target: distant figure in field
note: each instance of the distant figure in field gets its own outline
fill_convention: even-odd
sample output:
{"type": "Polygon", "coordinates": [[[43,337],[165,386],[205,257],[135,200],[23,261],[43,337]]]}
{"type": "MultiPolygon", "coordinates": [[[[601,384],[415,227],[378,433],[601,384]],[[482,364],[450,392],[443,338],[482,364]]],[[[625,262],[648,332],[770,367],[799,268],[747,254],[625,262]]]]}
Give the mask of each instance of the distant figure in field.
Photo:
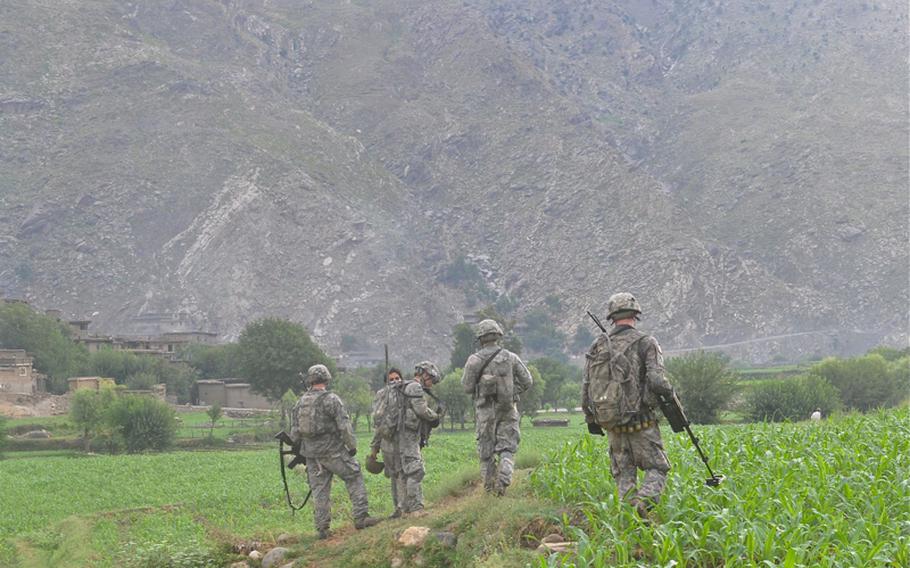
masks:
{"type": "Polygon", "coordinates": [[[820,421],[822,417],[822,416],[820,408],[816,408],[816,410],[811,414],[810,419],[813,421],[820,421]]]}

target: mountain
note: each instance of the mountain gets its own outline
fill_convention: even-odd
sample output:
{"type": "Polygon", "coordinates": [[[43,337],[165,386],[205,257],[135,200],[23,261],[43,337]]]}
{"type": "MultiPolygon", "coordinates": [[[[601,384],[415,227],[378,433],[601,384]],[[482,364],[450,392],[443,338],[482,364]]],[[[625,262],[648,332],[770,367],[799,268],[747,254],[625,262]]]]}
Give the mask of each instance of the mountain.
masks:
{"type": "Polygon", "coordinates": [[[879,2],[852,7],[814,2],[721,3],[708,1],[594,2],[581,0],[308,2],[283,0],[55,3],[14,0],[0,10],[0,183],[0,290],[94,319],[93,328],[134,333],[154,314],[178,314],[191,325],[234,337],[250,319],[273,314],[303,322],[330,352],[339,353],[342,337],[382,344],[408,358],[447,357],[451,328],[464,314],[496,300],[520,318],[553,295],[562,301],[556,324],[569,334],[582,325],[585,307],[601,310],[612,291],[633,290],[646,308],[645,324],[669,349],[732,343],[750,360],[853,351],[882,341],[906,343],[908,291],[907,5],[879,2]]]}

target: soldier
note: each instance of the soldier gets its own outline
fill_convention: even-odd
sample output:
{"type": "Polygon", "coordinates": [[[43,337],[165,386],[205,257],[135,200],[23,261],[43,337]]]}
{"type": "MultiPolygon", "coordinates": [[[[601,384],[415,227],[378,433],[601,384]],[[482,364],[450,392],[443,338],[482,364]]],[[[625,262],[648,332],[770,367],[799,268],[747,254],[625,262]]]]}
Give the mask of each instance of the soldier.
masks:
{"type": "Polygon", "coordinates": [[[519,414],[515,403],[520,394],[531,387],[533,380],[528,369],[518,356],[498,345],[504,333],[498,323],[489,318],[479,323],[475,332],[480,344],[480,350],[470,356],[466,362],[461,382],[466,392],[473,397],[476,413],[476,432],[482,479],[485,491],[502,496],[510,484],[514,466],[514,458],[520,439],[519,414]]]}
{"type": "MultiPolygon", "coordinates": [[[[398,412],[393,408],[400,405],[402,374],[397,368],[390,368],[387,374],[386,385],[377,392],[374,398],[373,413],[373,423],[375,431],[371,444],[371,452],[367,464],[369,468],[371,462],[376,463],[378,452],[382,451],[384,462],[382,469],[386,477],[390,479],[392,500],[395,508],[391,518],[398,518],[402,515],[403,495],[399,496],[398,487],[404,484],[401,479],[400,458],[395,448],[394,431],[398,426],[398,412]]],[[[378,473],[379,469],[371,470],[378,473]]]]}
{"type": "Polygon", "coordinates": [[[582,392],[582,404],[589,432],[602,435],[607,429],[612,475],[617,484],[620,497],[630,503],[643,519],[659,500],[665,484],[670,465],[663,447],[655,409],[657,405],[656,395],[673,395],[673,386],[665,379],[662,352],[656,339],[636,329],[636,321],[641,313],[641,307],[632,294],[622,292],[610,297],[608,303],[608,317],[613,323],[613,329],[597,338],[587,353],[582,392]],[[644,470],[645,476],[642,485],[636,489],[638,468],[644,470]]]}
{"type": "Polygon", "coordinates": [[[300,452],[306,459],[307,480],[313,495],[315,526],[320,539],[328,538],[331,519],[331,509],[330,492],[333,475],[337,475],[344,481],[351,501],[355,527],[361,529],[375,525],[380,521],[368,515],[368,499],[359,463],[353,457],[356,453],[356,444],[350,419],[342,401],[336,394],[325,390],[331,378],[329,370],[323,365],[314,365],[307,370],[307,381],[310,387],[300,398],[293,411],[292,439],[302,442],[300,452]]]}
{"type": "Polygon", "coordinates": [[[421,452],[422,442],[429,428],[439,424],[439,415],[427,404],[426,391],[442,377],[433,362],[425,361],[416,365],[414,378],[389,390],[389,398],[384,415],[377,426],[377,434],[374,438],[370,459],[375,459],[376,453],[381,447],[386,468],[392,467],[389,477],[397,482],[393,495],[396,500],[396,512],[392,515],[417,514],[423,510],[422,480],[425,474],[425,467],[421,452]]]}

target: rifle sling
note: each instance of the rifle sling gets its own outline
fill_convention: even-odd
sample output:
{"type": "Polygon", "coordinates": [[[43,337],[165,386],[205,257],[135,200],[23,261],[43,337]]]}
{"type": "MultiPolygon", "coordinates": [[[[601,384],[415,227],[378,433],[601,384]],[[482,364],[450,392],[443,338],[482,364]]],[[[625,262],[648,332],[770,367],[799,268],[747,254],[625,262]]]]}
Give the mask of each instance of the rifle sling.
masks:
{"type": "Polygon", "coordinates": [[[486,359],[478,372],[474,390],[475,390],[475,394],[474,398],[477,399],[479,396],[479,382],[484,372],[487,367],[492,361],[504,348],[500,347],[487,359],[486,359]]]}

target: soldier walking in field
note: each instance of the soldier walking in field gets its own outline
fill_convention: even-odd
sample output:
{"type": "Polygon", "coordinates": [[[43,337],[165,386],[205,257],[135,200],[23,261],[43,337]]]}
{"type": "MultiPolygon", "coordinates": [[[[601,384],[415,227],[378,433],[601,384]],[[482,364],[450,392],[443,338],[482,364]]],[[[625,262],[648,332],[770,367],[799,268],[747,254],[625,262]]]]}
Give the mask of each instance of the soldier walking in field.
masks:
{"type": "Polygon", "coordinates": [[[484,490],[502,496],[510,484],[514,467],[514,457],[520,441],[519,414],[515,404],[520,394],[532,386],[533,380],[529,370],[517,355],[499,345],[504,333],[497,321],[486,319],[477,324],[476,334],[481,348],[467,359],[461,381],[465,391],[471,395],[475,404],[477,442],[484,490]]]}
{"type": "Polygon", "coordinates": [[[414,378],[387,387],[382,400],[378,400],[374,418],[376,426],[370,459],[375,461],[377,453],[381,448],[387,473],[396,485],[392,493],[396,508],[393,517],[409,514],[416,514],[424,509],[422,481],[425,475],[425,465],[421,451],[431,428],[439,425],[439,413],[428,405],[427,391],[442,379],[436,365],[426,360],[416,365],[414,378]]]}
{"type": "Polygon", "coordinates": [[[307,480],[313,495],[315,526],[320,539],[328,538],[331,519],[331,506],[330,493],[333,475],[337,475],[344,481],[351,501],[355,527],[361,529],[377,524],[379,520],[368,515],[368,499],[360,467],[354,456],[357,450],[351,420],[339,395],[325,390],[332,376],[324,365],[314,365],[308,369],[306,378],[310,388],[301,397],[293,410],[292,440],[300,442],[300,454],[306,458],[307,480]]]}
{"type": "Polygon", "coordinates": [[[611,462],[611,472],[617,484],[620,497],[632,505],[644,519],[658,501],[665,486],[670,464],[664,450],[655,410],[657,406],[657,395],[671,396],[674,389],[665,377],[662,352],[656,339],[636,329],[635,325],[641,313],[641,307],[633,295],[625,292],[612,295],[608,302],[608,317],[613,323],[613,329],[597,338],[587,352],[582,391],[582,404],[589,432],[602,435],[607,432],[611,462]],[[638,468],[646,473],[641,487],[636,487],[638,468]]]}

